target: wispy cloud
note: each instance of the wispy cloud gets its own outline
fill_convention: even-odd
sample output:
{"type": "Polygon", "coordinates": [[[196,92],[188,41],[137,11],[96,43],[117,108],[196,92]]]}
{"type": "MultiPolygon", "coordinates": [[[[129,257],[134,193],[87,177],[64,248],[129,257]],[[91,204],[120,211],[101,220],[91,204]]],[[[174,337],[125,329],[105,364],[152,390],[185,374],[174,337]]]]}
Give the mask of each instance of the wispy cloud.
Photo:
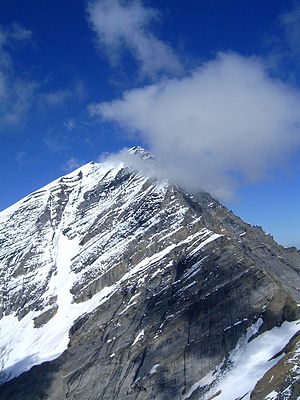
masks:
{"type": "Polygon", "coordinates": [[[71,157],[62,167],[62,171],[67,173],[72,171],[78,168],[84,164],[85,164],[85,161],[79,159],[74,157],[71,157]]]}
{"type": "Polygon", "coordinates": [[[11,49],[18,43],[22,43],[30,41],[32,36],[32,32],[17,24],[14,24],[6,29],[0,26],[0,111],[0,129],[19,123],[27,114],[32,105],[35,92],[38,86],[35,82],[23,79],[22,77],[16,76],[14,69],[14,63],[10,53],[11,49]]]}
{"type": "MultiPolygon", "coordinates": [[[[27,79],[20,75],[16,66],[16,61],[13,56],[17,46],[32,43],[32,32],[19,24],[15,23],[5,29],[0,25],[0,131],[9,127],[16,126],[22,122],[28,117],[34,116],[34,105],[38,112],[45,111],[49,111],[49,107],[54,107],[61,106],[67,102],[80,102],[84,100],[86,96],[86,89],[83,81],[78,80],[64,88],[58,88],[57,90],[47,91],[35,79],[27,79]]],[[[49,148],[56,149],[62,146],[56,140],[46,135],[45,142],[49,148]]],[[[70,124],[67,129],[71,128],[70,124]]]]}
{"type": "Polygon", "coordinates": [[[28,156],[26,152],[22,151],[20,151],[16,153],[16,159],[17,163],[22,165],[26,164],[27,160],[28,160],[28,156]]]}
{"type": "Polygon", "coordinates": [[[300,39],[299,41],[300,35],[300,2],[294,2],[293,7],[289,11],[282,14],[280,18],[281,25],[284,31],[289,48],[295,55],[300,56],[300,39]]]}
{"type": "Polygon", "coordinates": [[[45,92],[40,94],[40,99],[43,105],[45,104],[52,106],[59,106],[66,102],[71,100],[80,101],[84,100],[86,93],[85,87],[83,81],[78,81],[74,83],[74,84],[67,88],[54,91],[50,92],[45,92]]]}
{"type": "Polygon", "coordinates": [[[20,42],[29,41],[32,39],[32,32],[24,27],[16,23],[14,23],[8,30],[8,34],[7,36],[8,40],[17,41],[22,41],[20,42]]]}
{"type": "Polygon", "coordinates": [[[67,89],[65,90],[60,89],[60,90],[55,91],[53,92],[45,93],[43,96],[43,100],[48,104],[52,106],[55,106],[60,105],[65,102],[65,101],[71,97],[71,91],[67,89]]]}
{"type": "Polygon", "coordinates": [[[165,72],[177,74],[182,72],[182,67],[180,62],[173,49],[157,37],[150,29],[150,24],[159,19],[159,14],[156,10],[144,6],[142,1],[136,0],[129,1],[113,0],[93,0],[88,3],[88,15],[91,26],[97,36],[99,47],[107,52],[111,60],[115,60],[121,58],[125,49],[130,52],[139,64],[143,74],[152,77],[161,72],[165,72]]]}
{"type": "Polygon", "coordinates": [[[8,82],[10,85],[6,92],[5,100],[0,106],[0,116],[2,113],[2,126],[15,125],[21,122],[27,115],[32,106],[34,99],[36,90],[38,86],[35,82],[25,81],[19,79],[14,82],[8,82]]]}
{"type": "Polygon", "coordinates": [[[64,122],[64,125],[69,132],[70,132],[75,128],[76,124],[76,123],[75,119],[72,118],[68,119],[68,120],[64,122]]]}
{"type": "Polygon", "coordinates": [[[52,130],[54,129],[49,129],[48,133],[43,137],[43,142],[46,146],[52,153],[56,153],[68,150],[70,147],[70,138],[68,134],[64,132],[58,131],[52,130]]]}
{"type": "Polygon", "coordinates": [[[122,99],[90,106],[90,115],[98,115],[103,119],[116,122],[122,127],[140,136],[159,158],[159,173],[165,174],[178,183],[195,190],[203,189],[223,198],[230,195],[235,185],[241,180],[254,181],[265,177],[274,168],[280,167],[300,144],[300,93],[267,75],[263,64],[259,59],[243,57],[232,53],[218,55],[216,59],[204,64],[190,75],[182,79],[172,79],[123,93],[122,99]]]}
{"type": "Polygon", "coordinates": [[[285,2],[285,9],[278,17],[276,27],[276,34],[265,34],[263,42],[265,53],[264,57],[270,71],[272,71],[273,75],[279,76],[286,81],[288,81],[295,85],[300,84],[298,73],[300,57],[300,43],[299,39],[300,35],[300,2],[298,1],[285,2]]]}

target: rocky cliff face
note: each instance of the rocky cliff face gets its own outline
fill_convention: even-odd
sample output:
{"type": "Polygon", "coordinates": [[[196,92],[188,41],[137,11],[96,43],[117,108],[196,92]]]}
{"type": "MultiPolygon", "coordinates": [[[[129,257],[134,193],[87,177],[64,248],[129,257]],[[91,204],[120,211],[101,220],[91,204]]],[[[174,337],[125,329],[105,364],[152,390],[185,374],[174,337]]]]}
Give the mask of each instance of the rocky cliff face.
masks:
{"type": "MultiPolygon", "coordinates": [[[[35,192],[0,214],[0,311],[1,399],[70,399],[74,400],[119,399],[201,399],[270,398],[297,398],[299,372],[297,368],[280,368],[288,359],[288,350],[282,351],[291,338],[289,352],[299,359],[298,326],[300,293],[300,257],[296,249],[284,249],[259,228],[246,224],[206,193],[192,195],[165,180],[159,180],[134,171],[122,162],[113,161],[102,164],[91,163],[35,192]],[[288,388],[290,397],[280,397],[288,388]],[[284,371],[282,379],[274,376],[284,371]]],[[[132,157],[140,155],[149,161],[152,156],[136,148],[132,157]]]]}

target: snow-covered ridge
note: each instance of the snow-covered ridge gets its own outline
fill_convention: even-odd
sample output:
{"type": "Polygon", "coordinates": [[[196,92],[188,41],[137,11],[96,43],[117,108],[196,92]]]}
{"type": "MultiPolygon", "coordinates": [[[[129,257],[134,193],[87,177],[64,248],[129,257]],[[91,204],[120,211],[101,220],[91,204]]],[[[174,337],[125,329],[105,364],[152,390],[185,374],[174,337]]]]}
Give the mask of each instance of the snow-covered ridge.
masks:
{"type": "MultiPolygon", "coordinates": [[[[63,181],[70,183],[77,180],[78,175],[82,174],[86,182],[88,178],[94,180],[98,174],[100,179],[102,174],[109,169],[120,169],[126,167],[123,161],[110,157],[101,163],[97,163],[93,161],[91,161],[84,165],[79,167],[71,172],[63,176],[56,179],[50,183],[43,186],[37,190],[29,194],[22,199],[13,204],[0,212],[0,222],[6,218],[19,208],[25,203],[26,203],[33,197],[40,197],[43,193],[47,192],[63,181]]],[[[140,157],[140,159],[148,161],[154,158],[151,153],[140,146],[135,146],[127,150],[129,155],[140,157]]]]}
{"type": "Polygon", "coordinates": [[[95,162],[89,162],[83,166],[71,172],[63,177],[59,177],[50,183],[31,193],[26,196],[22,199],[13,204],[0,212],[0,221],[1,221],[8,217],[25,203],[31,200],[32,197],[37,198],[42,196],[61,181],[61,179],[65,179],[70,181],[77,178],[75,177],[80,173],[87,175],[90,170],[95,166],[95,162]]]}

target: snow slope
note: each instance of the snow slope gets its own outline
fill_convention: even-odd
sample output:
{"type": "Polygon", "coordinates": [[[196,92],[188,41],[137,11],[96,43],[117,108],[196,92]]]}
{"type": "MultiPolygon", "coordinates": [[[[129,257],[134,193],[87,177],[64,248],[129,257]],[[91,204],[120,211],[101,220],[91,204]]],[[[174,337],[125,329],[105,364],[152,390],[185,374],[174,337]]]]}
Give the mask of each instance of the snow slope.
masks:
{"type": "Polygon", "coordinates": [[[273,358],[276,354],[280,352],[289,341],[300,328],[300,320],[291,322],[285,322],[279,327],[275,327],[271,330],[265,332],[249,342],[248,341],[258,330],[263,321],[260,318],[257,323],[248,329],[246,335],[240,339],[236,347],[229,356],[228,365],[224,372],[221,365],[214,371],[209,374],[191,387],[187,394],[182,397],[182,400],[188,400],[197,389],[210,385],[211,389],[202,396],[203,400],[208,400],[213,397],[219,400],[229,400],[241,398],[246,400],[250,400],[250,395],[259,379],[261,379],[267,371],[275,365],[283,355],[273,358]]]}

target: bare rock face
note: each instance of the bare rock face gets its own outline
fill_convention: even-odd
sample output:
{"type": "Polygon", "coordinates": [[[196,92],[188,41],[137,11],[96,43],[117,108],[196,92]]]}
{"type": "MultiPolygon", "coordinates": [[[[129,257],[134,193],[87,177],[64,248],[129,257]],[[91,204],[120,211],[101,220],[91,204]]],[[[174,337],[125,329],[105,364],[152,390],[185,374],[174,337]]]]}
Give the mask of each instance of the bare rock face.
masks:
{"type": "MultiPolygon", "coordinates": [[[[287,367],[283,358],[265,366],[252,384],[241,388],[238,396],[228,397],[220,383],[234,367],[243,337],[246,347],[284,326],[287,339],[279,350],[283,348],[299,328],[294,321],[299,318],[298,305],[300,298],[300,256],[296,249],[284,249],[260,228],[249,226],[206,193],[190,194],[164,180],[158,180],[134,171],[122,162],[107,162],[103,164],[91,163],[39,190],[0,214],[0,307],[1,311],[0,330],[1,381],[0,398],[4,400],[70,399],[74,400],[119,399],[182,399],[232,399],[248,395],[257,384],[250,398],[263,400],[274,386],[266,383],[273,370],[277,389],[283,391],[285,378],[294,385],[292,393],[296,393],[300,372],[287,367]]],[[[139,148],[131,151],[132,156],[141,156],[149,163],[152,157],[139,148]]],[[[285,353],[294,355],[298,344],[295,336],[285,353]]]]}

